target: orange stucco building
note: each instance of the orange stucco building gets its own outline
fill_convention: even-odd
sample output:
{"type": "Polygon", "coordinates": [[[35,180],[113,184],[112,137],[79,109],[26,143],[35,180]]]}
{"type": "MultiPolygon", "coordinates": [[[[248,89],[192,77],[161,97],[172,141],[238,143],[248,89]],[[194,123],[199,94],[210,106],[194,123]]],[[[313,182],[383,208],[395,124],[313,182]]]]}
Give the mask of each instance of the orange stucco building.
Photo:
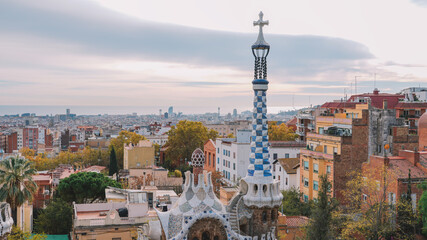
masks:
{"type": "Polygon", "coordinates": [[[216,164],[215,166],[216,152],[216,146],[213,140],[209,139],[204,145],[205,162],[204,166],[204,170],[208,171],[209,172],[214,172],[215,170],[216,164]]]}

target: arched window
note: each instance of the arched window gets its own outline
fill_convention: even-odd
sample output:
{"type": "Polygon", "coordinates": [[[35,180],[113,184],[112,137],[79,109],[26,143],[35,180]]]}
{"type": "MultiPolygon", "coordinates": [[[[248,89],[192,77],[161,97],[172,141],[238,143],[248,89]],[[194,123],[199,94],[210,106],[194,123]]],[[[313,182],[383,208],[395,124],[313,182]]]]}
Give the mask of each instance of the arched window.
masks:
{"type": "Polygon", "coordinates": [[[271,212],[271,217],[272,221],[275,221],[276,219],[276,211],[273,209],[271,212]]]}
{"type": "Polygon", "coordinates": [[[262,213],[262,219],[263,223],[266,223],[267,221],[267,213],[268,212],[264,211],[262,213]]]}
{"type": "Polygon", "coordinates": [[[209,232],[206,231],[202,233],[202,240],[210,240],[210,237],[209,232]]]}

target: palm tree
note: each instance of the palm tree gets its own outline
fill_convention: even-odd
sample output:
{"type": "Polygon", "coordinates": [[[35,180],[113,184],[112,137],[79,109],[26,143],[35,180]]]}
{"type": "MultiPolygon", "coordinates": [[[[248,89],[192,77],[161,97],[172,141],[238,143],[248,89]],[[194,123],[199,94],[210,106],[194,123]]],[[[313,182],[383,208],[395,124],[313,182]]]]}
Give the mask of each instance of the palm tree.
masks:
{"type": "Polygon", "coordinates": [[[5,201],[9,203],[11,207],[12,211],[12,216],[16,225],[17,221],[17,208],[23,204],[28,200],[32,200],[34,194],[38,188],[37,184],[33,181],[32,177],[37,171],[33,168],[32,163],[24,158],[15,158],[11,158],[0,161],[0,201],[5,201]]]}

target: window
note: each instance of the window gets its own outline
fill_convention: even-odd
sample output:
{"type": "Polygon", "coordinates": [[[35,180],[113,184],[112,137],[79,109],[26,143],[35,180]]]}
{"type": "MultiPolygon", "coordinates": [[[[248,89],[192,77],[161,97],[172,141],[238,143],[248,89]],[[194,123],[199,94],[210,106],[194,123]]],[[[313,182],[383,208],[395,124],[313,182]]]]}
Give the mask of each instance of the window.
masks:
{"type": "Polygon", "coordinates": [[[324,153],[327,153],[327,146],[324,146],[324,153]]]}
{"type": "Polygon", "coordinates": [[[319,127],[318,130],[319,135],[320,134],[324,134],[324,128],[323,127],[319,127]]]}
{"type": "Polygon", "coordinates": [[[304,169],[304,170],[308,170],[309,168],[309,162],[307,161],[303,161],[304,169]]]}
{"type": "Polygon", "coordinates": [[[220,149],[218,147],[217,152],[220,153],[220,149]]]}
{"type": "Polygon", "coordinates": [[[237,169],[236,168],[235,163],[233,163],[233,170],[237,169]]]}
{"type": "Polygon", "coordinates": [[[313,181],[313,190],[318,191],[319,186],[318,185],[318,181],[313,181]]]}
{"type": "Polygon", "coordinates": [[[337,147],[333,147],[333,152],[334,154],[338,154],[338,150],[337,147]]]}
{"type": "Polygon", "coordinates": [[[217,164],[220,164],[220,158],[218,156],[217,160],[217,164]]]}
{"type": "Polygon", "coordinates": [[[285,156],[285,158],[289,158],[289,153],[286,153],[285,156]]]}
{"type": "Polygon", "coordinates": [[[307,195],[305,195],[303,196],[304,202],[306,202],[307,204],[308,200],[309,200],[307,195]]]}
{"type": "Polygon", "coordinates": [[[236,153],[234,151],[233,153],[233,157],[235,160],[236,156],[236,153]]]}
{"type": "Polygon", "coordinates": [[[313,164],[313,171],[314,173],[318,173],[318,164],[313,164]]]}
{"type": "Polygon", "coordinates": [[[411,196],[411,200],[413,212],[417,211],[416,210],[417,204],[417,195],[414,193],[412,193],[411,196]]]}
{"type": "MultiPolygon", "coordinates": [[[[286,179],[285,184],[288,185],[288,178],[286,176],[286,179]]],[[[280,177],[280,176],[279,175],[279,177],[280,177]]]]}
{"type": "Polygon", "coordinates": [[[327,166],[326,170],[327,174],[330,174],[331,172],[331,166],[327,166]]]}
{"type": "Polygon", "coordinates": [[[280,180],[280,175],[278,175],[278,180],[280,180]]]}
{"type": "Polygon", "coordinates": [[[308,187],[309,185],[309,180],[306,178],[304,178],[304,187],[308,187]]]}
{"type": "Polygon", "coordinates": [[[274,153],[273,155],[273,159],[276,160],[278,156],[277,157],[277,153],[274,153]]]}

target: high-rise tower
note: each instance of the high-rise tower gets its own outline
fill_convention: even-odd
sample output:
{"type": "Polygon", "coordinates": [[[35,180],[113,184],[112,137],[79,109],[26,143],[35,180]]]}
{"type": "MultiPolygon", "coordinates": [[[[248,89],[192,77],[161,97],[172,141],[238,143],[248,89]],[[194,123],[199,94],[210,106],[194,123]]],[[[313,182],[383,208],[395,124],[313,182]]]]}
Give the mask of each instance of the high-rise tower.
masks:
{"type": "Polygon", "coordinates": [[[263,20],[263,13],[260,12],[258,21],[254,21],[254,26],[259,26],[259,32],[257,40],[252,46],[252,52],[255,58],[254,76],[254,80],[252,81],[254,94],[251,145],[251,152],[249,158],[250,164],[249,164],[247,176],[241,180],[241,191],[243,195],[244,204],[253,211],[252,222],[252,228],[247,229],[249,236],[261,236],[275,229],[277,225],[277,213],[283,197],[279,190],[279,182],[273,179],[271,171],[271,164],[269,160],[268,126],[267,117],[266,92],[268,88],[267,73],[267,57],[270,50],[270,45],[264,40],[263,31],[263,26],[268,25],[268,21],[263,20]]]}

